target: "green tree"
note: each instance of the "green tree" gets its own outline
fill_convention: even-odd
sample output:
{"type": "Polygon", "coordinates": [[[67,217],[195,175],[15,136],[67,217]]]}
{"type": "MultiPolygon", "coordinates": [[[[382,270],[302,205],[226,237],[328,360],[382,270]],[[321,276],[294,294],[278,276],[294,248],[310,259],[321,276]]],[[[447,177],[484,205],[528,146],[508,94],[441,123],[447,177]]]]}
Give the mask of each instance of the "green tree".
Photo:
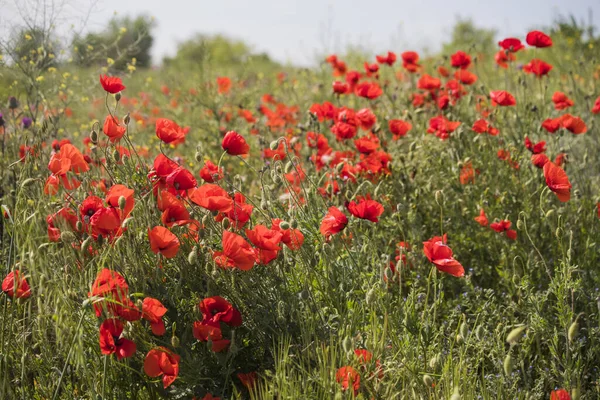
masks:
{"type": "Polygon", "coordinates": [[[477,27],[471,19],[463,19],[459,17],[453,28],[450,42],[443,44],[443,54],[451,54],[458,50],[462,50],[467,52],[472,49],[478,52],[489,53],[493,52],[495,48],[495,41],[496,31],[492,29],[481,28],[477,27]]]}

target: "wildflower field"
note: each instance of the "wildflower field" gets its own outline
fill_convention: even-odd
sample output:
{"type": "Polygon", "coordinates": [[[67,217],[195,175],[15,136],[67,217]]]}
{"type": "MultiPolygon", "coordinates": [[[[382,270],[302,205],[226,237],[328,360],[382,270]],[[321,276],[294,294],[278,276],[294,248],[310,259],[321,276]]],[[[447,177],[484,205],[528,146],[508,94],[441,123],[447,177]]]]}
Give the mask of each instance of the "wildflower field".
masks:
{"type": "Polygon", "coordinates": [[[356,54],[331,54],[316,68],[264,68],[249,62],[242,68],[216,68],[207,61],[183,69],[174,65],[145,70],[129,58],[124,69],[97,49],[103,62],[85,67],[50,62],[52,54],[41,46],[22,57],[3,57],[1,66],[0,251],[0,399],[454,399],[600,399],[600,131],[600,54],[592,42],[550,30],[525,32],[494,44],[494,52],[481,52],[475,46],[429,57],[401,48],[365,60],[356,54]]]}

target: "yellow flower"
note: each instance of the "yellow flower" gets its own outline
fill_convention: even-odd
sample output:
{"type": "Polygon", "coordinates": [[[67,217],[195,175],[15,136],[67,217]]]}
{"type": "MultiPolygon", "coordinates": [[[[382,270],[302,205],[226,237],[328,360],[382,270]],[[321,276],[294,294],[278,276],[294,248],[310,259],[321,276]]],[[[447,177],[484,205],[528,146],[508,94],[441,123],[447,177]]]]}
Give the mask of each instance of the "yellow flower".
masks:
{"type": "Polygon", "coordinates": [[[44,81],[44,76],[38,76],[36,79],[37,82],[41,82],[44,81]]]}
{"type": "Polygon", "coordinates": [[[137,68],[133,65],[129,64],[128,63],[127,68],[129,72],[134,72],[136,69],[137,68]]]}
{"type": "Polygon", "coordinates": [[[92,51],[94,48],[92,45],[88,44],[87,46],[87,50],[92,51]]]}
{"type": "Polygon", "coordinates": [[[109,65],[113,65],[115,63],[114,59],[113,59],[109,57],[107,59],[107,64],[109,65]]]}
{"type": "Polygon", "coordinates": [[[25,37],[25,39],[29,41],[30,40],[32,40],[32,36],[28,34],[26,34],[25,37]]]}
{"type": "Polygon", "coordinates": [[[127,32],[127,28],[123,27],[120,28],[120,33],[123,34],[127,32]]]}
{"type": "Polygon", "coordinates": [[[54,67],[50,67],[49,69],[48,67],[48,71],[52,73],[54,73],[58,70],[54,67]]]}

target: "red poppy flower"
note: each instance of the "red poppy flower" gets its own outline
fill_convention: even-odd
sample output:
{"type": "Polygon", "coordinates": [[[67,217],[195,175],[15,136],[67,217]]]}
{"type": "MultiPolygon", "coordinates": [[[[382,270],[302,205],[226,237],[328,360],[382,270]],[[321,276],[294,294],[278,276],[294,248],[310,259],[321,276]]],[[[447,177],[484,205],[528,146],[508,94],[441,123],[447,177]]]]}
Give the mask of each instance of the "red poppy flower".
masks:
{"type": "Polygon", "coordinates": [[[320,230],[321,234],[328,238],[332,235],[336,234],[343,230],[346,226],[348,222],[346,215],[341,212],[337,207],[333,206],[328,209],[328,212],[323,219],[320,226],[320,230]]]}
{"type": "Polygon", "coordinates": [[[165,389],[173,383],[177,377],[179,372],[179,365],[180,357],[168,349],[163,347],[159,347],[149,351],[144,361],[144,371],[149,377],[154,378],[162,376],[163,385],[165,389]]]}
{"type": "Polygon", "coordinates": [[[475,176],[476,172],[472,165],[472,161],[467,161],[462,167],[460,173],[459,179],[461,184],[465,185],[469,183],[475,183],[475,176]]]}
{"type": "Polygon", "coordinates": [[[1,287],[3,292],[7,294],[9,297],[18,298],[27,298],[31,296],[31,290],[29,285],[26,279],[19,270],[14,270],[9,273],[4,279],[1,287]]]}
{"type": "Polygon", "coordinates": [[[570,107],[574,105],[574,104],[573,100],[569,99],[567,95],[565,93],[557,91],[553,94],[552,99],[553,102],[556,110],[562,110],[570,107]]]}
{"type": "Polygon", "coordinates": [[[94,239],[98,239],[100,237],[113,239],[122,233],[121,224],[122,220],[116,208],[108,207],[103,207],[95,212],[89,220],[89,224],[91,227],[91,234],[94,239]]]}
{"type": "Polygon", "coordinates": [[[191,201],[200,206],[211,211],[228,212],[232,207],[233,201],[227,192],[216,184],[205,184],[193,190],[189,196],[191,201]]]}
{"type": "Polygon", "coordinates": [[[166,184],[174,188],[178,191],[183,191],[191,189],[197,187],[197,182],[192,173],[188,170],[182,167],[178,167],[166,177],[166,184]]]}
{"type": "Polygon", "coordinates": [[[118,120],[114,116],[108,115],[105,120],[103,127],[103,131],[109,138],[112,143],[119,141],[123,137],[126,132],[126,126],[120,124],[118,120]]]}
{"type": "Polygon", "coordinates": [[[364,66],[367,78],[368,77],[375,77],[377,80],[378,76],[379,66],[377,63],[370,64],[366,62],[365,61],[364,66]]]}
{"type": "Polygon", "coordinates": [[[551,162],[547,162],[544,166],[543,170],[547,185],[553,192],[555,192],[560,202],[567,202],[570,198],[570,193],[572,185],[570,183],[567,175],[563,169],[551,162]]]}
{"type": "Polygon", "coordinates": [[[156,120],[155,129],[156,127],[156,136],[162,141],[167,144],[174,142],[183,140],[185,138],[185,134],[182,128],[178,124],[171,120],[164,118],[160,118],[156,120]]]}
{"type": "Polygon", "coordinates": [[[378,63],[382,64],[386,64],[390,66],[392,66],[395,62],[397,58],[396,54],[392,52],[388,51],[387,55],[386,56],[376,55],[376,59],[378,63]]]}
{"type": "Polygon", "coordinates": [[[549,118],[543,121],[542,123],[542,127],[547,131],[550,133],[554,133],[559,129],[561,128],[562,124],[562,120],[561,117],[553,119],[549,118]]]}
{"type": "Polygon", "coordinates": [[[238,373],[237,376],[238,378],[241,382],[249,391],[253,390],[255,385],[258,378],[258,376],[256,372],[250,372],[248,373],[238,373]]]}
{"type": "Polygon", "coordinates": [[[538,168],[543,168],[546,163],[549,162],[549,157],[542,153],[539,154],[533,154],[531,158],[532,163],[538,168]]]}
{"type": "Polygon", "coordinates": [[[568,391],[564,389],[557,389],[559,390],[552,391],[550,396],[550,400],[571,400],[571,397],[568,391]]]}
{"type": "Polygon", "coordinates": [[[355,217],[368,220],[372,222],[378,222],[378,218],[384,211],[383,205],[376,201],[371,199],[369,195],[365,196],[367,197],[357,196],[358,202],[352,201],[348,203],[347,208],[350,213],[355,217]]]}
{"type": "Polygon", "coordinates": [[[378,138],[373,133],[369,133],[369,134],[362,137],[354,141],[355,146],[358,151],[363,154],[369,154],[377,150],[380,146],[380,142],[378,138]]]}
{"type": "Polygon", "coordinates": [[[461,277],[464,276],[464,268],[458,261],[453,258],[453,252],[446,244],[446,233],[441,237],[434,237],[428,241],[424,242],[424,254],[440,271],[445,272],[457,277],[461,277]]]}
{"type": "Polygon", "coordinates": [[[216,264],[224,268],[237,268],[244,271],[250,270],[254,265],[256,260],[254,251],[248,242],[242,237],[227,230],[223,231],[222,242],[223,250],[213,252],[213,259],[215,260],[216,264]]]}
{"type": "Polygon", "coordinates": [[[505,50],[499,50],[495,55],[495,61],[497,65],[504,69],[508,68],[508,63],[515,61],[516,58],[513,53],[510,52],[505,50]]]}
{"type": "Polygon", "coordinates": [[[505,232],[507,237],[511,239],[512,240],[516,240],[517,236],[517,232],[514,230],[510,229],[510,228],[512,224],[510,221],[506,220],[501,220],[501,221],[490,224],[490,228],[499,233],[501,233],[505,232]]]}
{"type": "Polygon", "coordinates": [[[109,319],[106,319],[101,325],[99,329],[99,341],[101,352],[106,355],[116,354],[118,360],[130,357],[134,355],[136,351],[136,344],[131,340],[121,337],[123,330],[123,324],[120,320],[113,318],[109,319]]]}
{"type": "Polygon", "coordinates": [[[551,47],[553,43],[551,38],[546,34],[540,31],[535,30],[528,33],[526,37],[526,41],[528,45],[539,48],[551,47]]]}
{"type": "Polygon", "coordinates": [[[46,218],[48,236],[50,241],[55,242],[60,241],[61,229],[69,228],[73,232],[77,230],[76,225],[78,220],[77,216],[75,212],[69,208],[64,207],[60,209],[60,210],[46,218]]]}
{"type": "Polygon", "coordinates": [[[406,136],[406,135],[412,128],[412,124],[406,121],[398,119],[393,119],[388,121],[388,127],[390,131],[393,135],[393,140],[397,140],[402,137],[406,136]]]}
{"type": "Polygon", "coordinates": [[[499,130],[496,128],[490,125],[489,122],[484,119],[480,119],[476,121],[475,121],[472,127],[472,130],[479,134],[487,133],[493,136],[497,136],[499,134],[499,130]]]}
{"type": "Polygon", "coordinates": [[[110,77],[106,75],[100,75],[100,82],[104,90],[109,93],[114,94],[122,91],[126,89],[122,82],[121,78],[117,77],[110,77]]]}
{"type": "Polygon", "coordinates": [[[232,304],[225,299],[219,296],[213,296],[202,300],[198,305],[199,309],[203,316],[203,321],[206,323],[224,323],[232,327],[238,327],[242,325],[242,320],[241,313],[231,305],[232,304]]]}
{"type": "Polygon", "coordinates": [[[417,82],[417,88],[422,90],[433,91],[440,89],[441,85],[441,80],[438,78],[433,77],[427,74],[423,74],[419,79],[417,82]]]}
{"type": "Polygon", "coordinates": [[[211,348],[213,352],[217,353],[221,352],[225,350],[229,347],[231,340],[223,338],[222,331],[218,323],[212,323],[204,321],[196,321],[193,323],[192,330],[193,336],[198,340],[203,342],[207,342],[210,340],[212,344],[211,348]]]}
{"type": "Polygon", "coordinates": [[[516,105],[516,101],[513,95],[506,91],[501,91],[491,91],[490,93],[490,97],[493,103],[491,104],[495,104],[501,106],[512,106],[516,105]]]}
{"type": "Polygon", "coordinates": [[[125,185],[120,184],[116,184],[111,187],[106,195],[105,200],[107,204],[116,209],[120,209],[119,203],[119,199],[124,196],[125,200],[125,206],[122,211],[122,221],[129,216],[134,207],[135,202],[134,197],[134,190],[126,187],[125,185]]]}
{"type": "Polygon", "coordinates": [[[224,175],[223,170],[209,160],[206,160],[203,167],[200,171],[199,174],[202,179],[208,183],[213,183],[218,181],[222,179],[224,175]]]}
{"type": "Polygon", "coordinates": [[[375,124],[377,122],[376,117],[372,110],[368,108],[364,108],[356,112],[356,117],[358,125],[364,130],[370,130],[375,124]]]}
{"type": "Polygon", "coordinates": [[[596,114],[600,113],[600,95],[595,101],[593,107],[591,111],[592,113],[596,114]]]}
{"type": "Polygon", "coordinates": [[[376,83],[368,82],[362,82],[357,85],[355,89],[355,94],[360,97],[366,98],[370,100],[377,98],[384,92],[376,83]]]}
{"type": "Polygon", "coordinates": [[[460,69],[455,72],[454,77],[463,84],[467,85],[471,85],[477,81],[478,77],[473,73],[467,70],[460,69]]]}
{"type": "Polygon", "coordinates": [[[263,225],[257,225],[251,230],[246,230],[246,235],[250,241],[257,249],[257,259],[264,265],[266,265],[278,256],[278,252],[281,248],[279,245],[282,239],[282,233],[276,230],[272,230],[263,225]]]}
{"type": "Polygon", "coordinates": [[[336,373],[336,381],[342,386],[342,390],[347,390],[352,387],[355,395],[356,396],[360,388],[360,376],[358,372],[354,368],[350,366],[345,366],[338,369],[336,373]]]}
{"type": "Polygon", "coordinates": [[[403,61],[403,68],[407,70],[408,72],[413,73],[418,72],[420,69],[420,65],[418,64],[419,56],[417,52],[412,51],[402,52],[401,57],[403,61]]]}
{"type": "Polygon", "coordinates": [[[462,51],[457,51],[456,53],[452,54],[450,58],[451,60],[451,66],[455,68],[465,69],[469,67],[471,63],[471,57],[466,53],[462,51]]]}
{"type": "Polygon", "coordinates": [[[524,46],[519,39],[515,38],[507,38],[497,43],[497,44],[505,50],[512,52],[517,52],[522,49],[524,48],[524,46]]]}
{"type": "Polygon", "coordinates": [[[574,134],[581,134],[587,132],[587,127],[585,123],[581,118],[574,116],[570,114],[566,114],[560,117],[562,127],[568,130],[574,134]]]}
{"type": "Polygon", "coordinates": [[[525,147],[533,154],[537,154],[544,153],[546,150],[546,143],[545,141],[541,141],[535,144],[532,143],[530,139],[526,136],[525,139],[525,147]]]}
{"type": "Polygon", "coordinates": [[[167,332],[166,331],[164,322],[162,318],[167,311],[167,308],[158,300],[150,297],[146,297],[143,301],[142,306],[142,318],[146,320],[150,323],[153,335],[161,336],[167,332]]]}
{"type": "Polygon", "coordinates": [[[432,117],[429,121],[429,126],[426,133],[433,133],[442,140],[445,140],[449,138],[451,133],[453,132],[460,126],[461,122],[457,121],[451,121],[442,116],[432,117]]]}
{"type": "Polygon", "coordinates": [[[217,80],[218,89],[218,93],[223,94],[225,94],[229,92],[231,87],[231,82],[230,78],[226,77],[218,77],[217,80]]]}
{"type": "Polygon", "coordinates": [[[332,85],[333,91],[335,94],[342,95],[348,93],[350,90],[350,86],[346,83],[338,81],[334,81],[332,85]]]}
{"type": "Polygon", "coordinates": [[[234,131],[228,131],[223,138],[222,143],[222,147],[228,154],[233,155],[245,155],[249,153],[250,148],[245,139],[241,135],[234,131]]]}
{"type": "Polygon", "coordinates": [[[523,66],[523,71],[527,73],[532,73],[538,77],[546,76],[553,68],[553,66],[539,59],[533,59],[528,63],[523,66]]]}
{"type": "Polygon", "coordinates": [[[567,159],[567,154],[565,153],[558,153],[554,161],[556,165],[560,167],[564,164],[567,159]]]}
{"type": "Polygon", "coordinates": [[[161,226],[157,226],[148,231],[149,240],[152,252],[156,254],[160,253],[166,258],[172,258],[176,256],[180,246],[179,238],[166,228],[161,226]]]}
{"type": "Polygon", "coordinates": [[[285,244],[289,249],[294,250],[298,250],[302,245],[304,241],[304,236],[302,232],[298,229],[293,228],[285,229],[280,228],[281,219],[272,219],[272,224],[271,229],[281,232],[282,234],[281,242],[285,244]]]}
{"type": "Polygon", "coordinates": [[[474,220],[480,224],[482,226],[487,226],[489,222],[487,217],[483,208],[480,210],[479,216],[475,217],[474,220]]]}

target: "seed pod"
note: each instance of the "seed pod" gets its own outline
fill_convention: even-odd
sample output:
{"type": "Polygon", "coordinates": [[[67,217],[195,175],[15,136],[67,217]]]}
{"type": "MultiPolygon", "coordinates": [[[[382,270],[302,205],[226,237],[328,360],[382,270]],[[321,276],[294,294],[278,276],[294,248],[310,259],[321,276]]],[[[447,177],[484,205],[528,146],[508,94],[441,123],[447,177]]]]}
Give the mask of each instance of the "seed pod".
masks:
{"type": "Polygon", "coordinates": [[[573,322],[570,326],[568,330],[568,340],[571,344],[577,337],[579,332],[579,325],[578,321],[579,315],[573,322]]]}
{"type": "Polygon", "coordinates": [[[526,326],[519,326],[519,327],[512,329],[506,338],[506,342],[512,346],[518,343],[518,342],[527,328],[526,326]]]}
{"type": "Polygon", "coordinates": [[[450,398],[450,400],[461,400],[460,392],[458,387],[456,387],[453,394],[450,398]]]}
{"type": "Polygon", "coordinates": [[[203,158],[201,153],[198,151],[196,151],[194,157],[197,162],[201,162],[203,158]]]}
{"type": "Polygon", "coordinates": [[[286,221],[281,221],[279,225],[281,229],[285,230],[290,229],[290,224],[286,221]]]}
{"type": "Polygon", "coordinates": [[[93,144],[96,144],[98,141],[98,132],[96,130],[92,130],[90,133],[90,139],[93,144]]]}
{"type": "Polygon", "coordinates": [[[125,210],[124,209],[126,206],[126,198],[124,196],[120,196],[118,199],[118,205],[121,210],[125,210]]]}
{"type": "Polygon", "coordinates": [[[514,362],[510,354],[511,353],[507,354],[504,360],[503,365],[504,371],[507,376],[510,376],[513,370],[514,364],[514,362]]]}
{"type": "Polygon", "coordinates": [[[432,387],[434,382],[433,378],[429,375],[428,374],[424,374],[423,377],[423,382],[425,385],[426,386],[430,388],[432,387]]]}
{"type": "Polygon", "coordinates": [[[121,96],[122,98],[121,92],[119,92],[115,94],[115,98],[118,103],[121,99],[121,96]]]}

